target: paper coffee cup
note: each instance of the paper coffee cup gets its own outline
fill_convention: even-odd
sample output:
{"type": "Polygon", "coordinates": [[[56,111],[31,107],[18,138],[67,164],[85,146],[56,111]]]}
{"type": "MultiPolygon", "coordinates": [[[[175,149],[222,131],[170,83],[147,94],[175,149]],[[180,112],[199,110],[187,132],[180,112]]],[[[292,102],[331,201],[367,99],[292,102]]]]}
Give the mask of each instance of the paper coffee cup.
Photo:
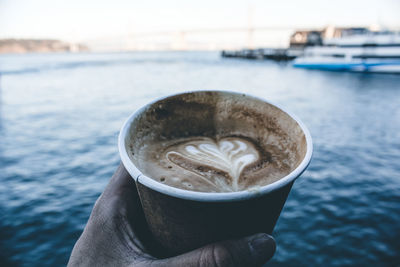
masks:
{"type": "MultiPolygon", "coordinates": [[[[300,120],[280,107],[260,98],[234,92],[220,91],[194,91],[166,97],[148,104],[131,115],[122,127],[119,137],[119,151],[123,164],[136,183],[147,223],[158,248],[156,254],[167,257],[177,255],[217,241],[240,237],[261,232],[271,234],[293,184],[297,177],[301,175],[310,163],[313,148],[310,133],[300,120]],[[210,124],[206,121],[200,120],[209,120],[215,110],[219,112],[222,120],[235,120],[242,105],[253,111],[257,118],[248,117],[262,126],[256,133],[259,140],[271,140],[278,143],[284,149],[291,149],[296,152],[294,157],[295,165],[288,175],[272,183],[255,189],[225,193],[215,193],[184,190],[166,185],[148,177],[139,170],[131,152],[138,144],[141,135],[148,134],[169,134],[179,137],[199,136],[201,127],[212,127],[218,123],[210,124]],[[156,116],[155,120],[148,123],[149,119],[155,111],[160,111],[161,107],[166,109],[162,116],[156,116]],[[192,106],[197,108],[186,113],[178,103],[185,103],[186,108],[192,106]],[[193,129],[189,128],[194,124],[198,125],[193,129]],[[219,108],[213,109],[213,104],[219,108]],[[153,125],[154,129],[148,126],[153,125]]],[[[232,123],[232,128],[227,130],[234,132],[236,123],[232,123]]],[[[249,128],[250,133],[256,131],[249,128]]],[[[241,115],[250,113],[246,111],[241,115]]]]}

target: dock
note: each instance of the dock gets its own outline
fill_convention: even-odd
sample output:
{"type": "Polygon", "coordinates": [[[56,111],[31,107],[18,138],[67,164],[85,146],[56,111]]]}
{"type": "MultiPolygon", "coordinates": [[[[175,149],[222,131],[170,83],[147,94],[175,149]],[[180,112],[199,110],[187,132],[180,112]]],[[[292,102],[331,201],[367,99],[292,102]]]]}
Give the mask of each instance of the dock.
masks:
{"type": "Polygon", "coordinates": [[[294,59],[297,57],[302,55],[304,50],[297,48],[282,48],[278,49],[268,48],[263,48],[259,49],[246,49],[234,51],[225,51],[225,50],[221,52],[221,56],[227,58],[241,58],[246,59],[265,60],[263,59],[278,61],[289,61],[294,59]]]}

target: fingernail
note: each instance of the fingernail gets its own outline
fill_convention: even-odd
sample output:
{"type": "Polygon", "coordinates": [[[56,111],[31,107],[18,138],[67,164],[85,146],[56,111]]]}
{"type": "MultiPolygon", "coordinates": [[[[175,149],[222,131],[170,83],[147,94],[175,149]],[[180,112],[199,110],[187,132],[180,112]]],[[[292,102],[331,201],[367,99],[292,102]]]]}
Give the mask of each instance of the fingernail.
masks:
{"type": "Polygon", "coordinates": [[[276,247],[275,242],[275,241],[272,236],[269,235],[264,233],[260,233],[250,237],[249,247],[254,261],[261,264],[267,262],[274,255],[276,247]]]}

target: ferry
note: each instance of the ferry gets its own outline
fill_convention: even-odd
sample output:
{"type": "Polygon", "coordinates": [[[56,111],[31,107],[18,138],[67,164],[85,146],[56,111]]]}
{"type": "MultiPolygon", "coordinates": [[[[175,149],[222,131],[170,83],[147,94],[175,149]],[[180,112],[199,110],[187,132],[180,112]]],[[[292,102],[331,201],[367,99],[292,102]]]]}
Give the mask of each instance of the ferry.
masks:
{"type": "Polygon", "coordinates": [[[340,31],[339,37],[329,38],[321,38],[319,43],[314,41],[314,45],[304,47],[304,52],[302,56],[296,58],[293,63],[293,67],[312,69],[343,71],[368,72],[400,73],[400,36],[399,32],[385,31],[373,31],[366,28],[350,28],[340,31]]]}

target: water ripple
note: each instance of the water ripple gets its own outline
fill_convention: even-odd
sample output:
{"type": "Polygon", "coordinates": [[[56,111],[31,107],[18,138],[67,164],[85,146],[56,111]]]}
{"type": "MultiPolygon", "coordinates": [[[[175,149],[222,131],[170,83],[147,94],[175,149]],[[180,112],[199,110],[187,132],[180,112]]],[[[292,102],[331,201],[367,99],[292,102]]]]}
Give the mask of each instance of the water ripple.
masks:
{"type": "Polygon", "coordinates": [[[84,227],[95,201],[103,190],[119,162],[117,139],[119,129],[128,115],[143,104],[157,97],[185,90],[208,89],[237,90],[263,97],[286,107],[301,118],[310,129],[315,145],[315,152],[310,167],[294,185],[274,232],[278,245],[276,254],[268,266],[394,266],[400,265],[400,203],[400,106],[400,77],[392,75],[374,75],[305,71],[265,61],[254,62],[222,59],[215,53],[127,53],[123,54],[101,54],[1,56],[0,61],[1,86],[0,112],[0,266],[54,266],[65,265],[74,244],[84,227]]]}

